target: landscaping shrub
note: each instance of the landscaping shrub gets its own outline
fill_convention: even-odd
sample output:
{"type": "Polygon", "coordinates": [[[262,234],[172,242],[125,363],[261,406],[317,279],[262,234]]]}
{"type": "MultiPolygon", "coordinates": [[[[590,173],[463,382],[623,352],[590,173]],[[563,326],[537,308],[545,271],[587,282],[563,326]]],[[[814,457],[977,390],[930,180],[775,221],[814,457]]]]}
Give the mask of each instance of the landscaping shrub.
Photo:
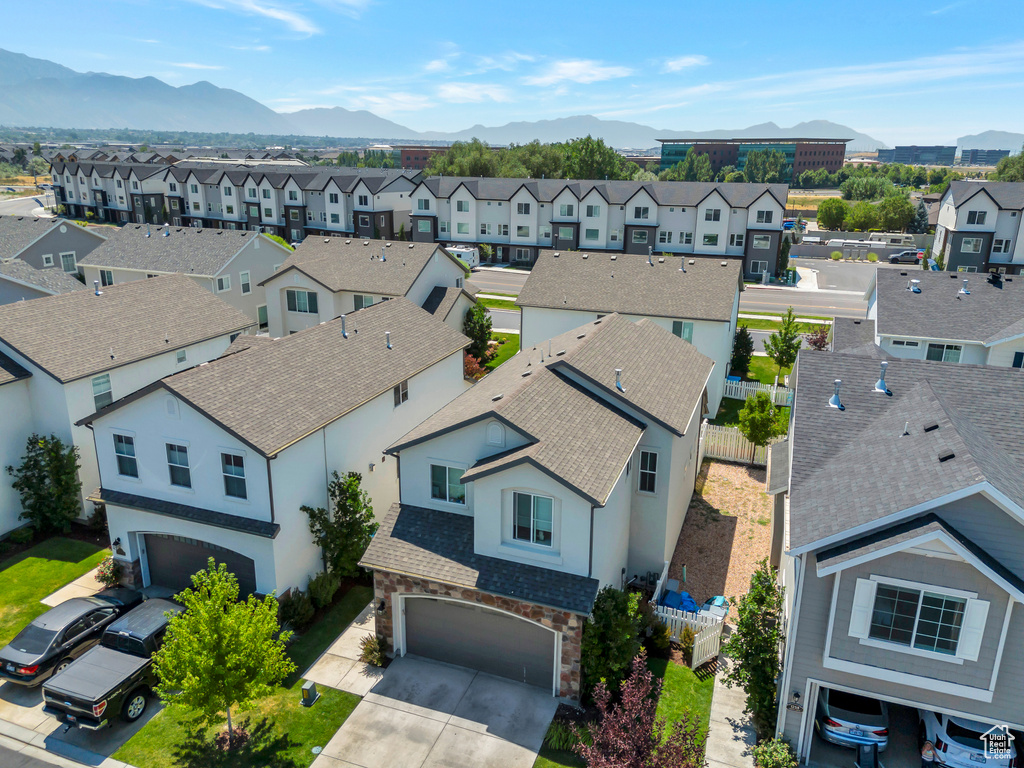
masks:
{"type": "Polygon", "coordinates": [[[746,376],[749,371],[751,358],[753,356],[754,346],[753,338],[745,325],[740,325],[737,330],[734,336],[734,341],[733,352],[730,363],[730,368],[734,375],[746,376]]]}
{"type": "Polygon", "coordinates": [[[598,593],[592,612],[584,628],[581,649],[581,665],[583,689],[585,695],[593,691],[599,683],[604,682],[609,691],[617,691],[628,672],[631,664],[640,648],[641,615],[639,609],[639,594],[629,593],[607,586],[598,593]]]}
{"type": "Polygon", "coordinates": [[[313,618],[315,610],[308,594],[300,590],[293,589],[287,596],[280,600],[280,606],[279,617],[281,622],[297,630],[303,630],[309,626],[313,618]]]}
{"type": "Polygon", "coordinates": [[[81,508],[80,498],[81,482],[78,477],[79,461],[79,451],[75,445],[66,445],[55,435],[45,436],[33,433],[26,441],[25,453],[19,466],[7,466],[7,472],[16,479],[10,484],[20,495],[22,510],[19,519],[26,520],[43,534],[69,532],[71,522],[79,515],[81,508]]]}
{"type": "Polygon", "coordinates": [[[101,503],[93,505],[93,510],[88,519],[87,523],[90,529],[97,532],[106,532],[108,529],[107,517],[105,505],[101,503]]]}
{"type": "Polygon", "coordinates": [[[667,658],[671,649],[671,629],[658,616],[652,603],[644,600],[639,603],[639,609],[641,620],[641,629],[644,645],[650,655],[662,658],[667,658]]]}
{"type": "Polygon", "coordinates": [[[544,741],[551,749],[568,752],[573,751],[578,743],[582,742],[589,744],[589,734],[585,731],[580,731],[572,724],[561,719],[556,715],[544,737],[544,741]]]}
{"type": "Polygon", "coordinates": [[[331,603],[340,586],[340,576],[326,571],[324,571],[309,580],[307,589],[311,599],[316,608],[323,608],[331,603]]]}
{"type": "Polygon", "coordinates": [[[8,538],[11,543],[18,545],[26,544],[32,541],[35,536],[35,531],[33,527],[29,526],[25,526],[15,530],[10,533],[8,538]]]}
{"type": "Polygon", "coordinates": [[[106,587],[114,587],[120,584],[121,579],[123,575],[123,564],[112,556],[108,556],[99,564],[96,574],[96,579],[106,587]]]}
{"type": "Polygon", "coordinates": [[[833,260],[840,260],[842,257],[842,253],[839,251],[833,251],[829,257],[833,260]]]}
{"type": "Polygon", "coordinates": [[[483,377],[488,371],[484,368],[479,360],[468,352],[464,352],[464,377],[473,380],[477,380],[483,377]]]}
{"type": "Polygon", "coordinates": [[[798,762],[795,754],[789,744],[784,741],[775,738],[763,741],[754,748],[753,753],[756,768],[797,768],[798,762]]]}
{"type": "Polygon", "coordinates": [[[867,255],[867,260],[870,262],[876,262],[878,261],[878,257],[877,253],[871,252],[870,251],[867,255]]]}
{"type": "Polygon", "coordinates": [[[686,624],[680,632],[680,647],[687,665],[692,665],[693,654],[696,637],[696,632],[692,626],[686,624]]]}
{"type": "Polygon", "coordinates": [[[383,667],[385,663],[386,641],[381,637],[375,634],[365,636],[360,643],[360,661],[379,667],[383,667]]]}

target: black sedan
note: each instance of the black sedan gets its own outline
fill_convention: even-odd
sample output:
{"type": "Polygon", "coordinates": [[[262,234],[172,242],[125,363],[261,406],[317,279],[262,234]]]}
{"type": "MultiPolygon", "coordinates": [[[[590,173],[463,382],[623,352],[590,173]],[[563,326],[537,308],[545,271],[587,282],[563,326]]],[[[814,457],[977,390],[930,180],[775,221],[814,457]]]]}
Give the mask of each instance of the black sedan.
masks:
{"type": "Polygon", "coordinates": [[[66,667],[75,659],[97,643],[107,625],[143,601],[143,595],[135,590],[114,587],[90,597],[69,599],[35,619],[17,635],[11,643],[0,650],[0,679],[31,687],[37,686],[66,667]]]}

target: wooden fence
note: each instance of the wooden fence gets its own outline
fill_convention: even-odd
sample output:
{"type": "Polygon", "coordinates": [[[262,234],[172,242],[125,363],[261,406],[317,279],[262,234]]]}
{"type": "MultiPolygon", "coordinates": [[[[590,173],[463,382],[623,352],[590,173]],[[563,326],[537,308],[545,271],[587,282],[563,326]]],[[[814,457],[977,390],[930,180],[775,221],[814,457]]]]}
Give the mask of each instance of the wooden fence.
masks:
{"type": "MultiPolygon", "coordinates": [[[[701,460],[705,458],[720,459],[727,461],[751,463],[751,457],[753,452],[753,464],[766,465],[768,446],[762,446],[755,448],[742,434],[738,428],[714,425],[705,420],[701,425],[700,448],[701,460]]],[[[771,442],[776,442],[782,438],[777,438],[771,442]]]]}
{"type": "Polygon", "coordinates": [[[782,386],[776,386],[749,381],[736,381],[726,380],[723,395],[727,398],[745,400],[750,396],[759,392],[766,392],[771,396],[775,405],[784,406],[791,406],[793,399],[793,390],[782,386]]]}

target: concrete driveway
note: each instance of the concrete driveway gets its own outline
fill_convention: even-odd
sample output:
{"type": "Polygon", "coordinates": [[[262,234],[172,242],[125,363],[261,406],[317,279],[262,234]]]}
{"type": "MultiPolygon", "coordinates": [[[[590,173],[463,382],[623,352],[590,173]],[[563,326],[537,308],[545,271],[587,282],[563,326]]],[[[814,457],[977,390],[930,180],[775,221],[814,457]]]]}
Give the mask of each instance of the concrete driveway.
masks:
{"type": "Polygon", "coordinates": [[[558,701],[544,690],[463,668],[412,657],[396,658],[373,689],[365,696],[313,764],[313,768],[444,768],[467,765],[479,768],[532,768],[558,701]]]}

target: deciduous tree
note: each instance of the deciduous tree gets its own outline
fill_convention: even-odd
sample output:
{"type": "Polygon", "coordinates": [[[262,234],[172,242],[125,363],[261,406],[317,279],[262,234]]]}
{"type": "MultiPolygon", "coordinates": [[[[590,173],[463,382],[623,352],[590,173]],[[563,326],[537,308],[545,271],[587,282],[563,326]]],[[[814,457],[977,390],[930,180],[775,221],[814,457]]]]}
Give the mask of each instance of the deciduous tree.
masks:
{"type": "Polygon", "coordinates": [[[766,355],[778,365],[778,374],[781,375],[782,368],[790,368],[795,361],[801,345],[801,338],[792,308],[790,306],[781,320],[781,328],[766,339],[764,344],[766,355]]]}
{"type": "Polygon", "coordinates": [[[903,231],[914,221],[915,211],[914,207],[906,197],[900,194],[888,195],[879,205],[878,210],[879,224],[885,231],[903,231]]]}
{"type": "Polygon", "coordinates": [[[784,426],[779,423],[779,415],[771,396],[766,392],[761,391],[749,396],[739,414],[739,429],[742,435],[753,445],[750,463],[753,464],[757,448],[765,446],[784,431],[784,426]]]}
{"type": "Polygon", "coordinates": [[[623,163],[621,156],[612,148],[606,145],[602,138],[595,139],[589,136],[575,139],[567,143],[563,168],[563,177],[571,179],[620,179],[623,163]]]}
{"type": "Polygon", "coordinates": [[[866,201],[860,201],[853,206],[848,215],[845,223],[846,227],[855,231],[867,231],[877,226],[878,220],[878,212],[876,206],[866,201]]]}
{"type": "Polygon", "coordinates": [[[66,445],[55,435],[43,436],[33,433],[26,441],[25,454],[17,467],[7,466],[7,472],[14,477],[12,487],[20,494],[22,509],[19,518],[27,521],[40,533],[45,534],[70,531],[70,524],[81,512],[80,494],[81,482],[78,476],[79,462],[79,451],[75,445],[66,445]]]}
{"type": "Polygon", "coordinates": [[[842,200],[838,198],[827,198],[820,203],[817,210],[817,221],[819,226],[829,230],[841,230],[845,220],[849,212],[849,206],[842,200]]]}
{"type": "Polygon", "coordinates": [[[344,578],[357,576],[360,571],[358,563],[377,528],[369,495],[361,487],[361,474],[352,471],[341,477],[335,470],[327,487],[332,510],[302,506],[301,510],[308,515],[310,531],[316,544],[322,548],[326,568],[332,573],[344,578]]]}

